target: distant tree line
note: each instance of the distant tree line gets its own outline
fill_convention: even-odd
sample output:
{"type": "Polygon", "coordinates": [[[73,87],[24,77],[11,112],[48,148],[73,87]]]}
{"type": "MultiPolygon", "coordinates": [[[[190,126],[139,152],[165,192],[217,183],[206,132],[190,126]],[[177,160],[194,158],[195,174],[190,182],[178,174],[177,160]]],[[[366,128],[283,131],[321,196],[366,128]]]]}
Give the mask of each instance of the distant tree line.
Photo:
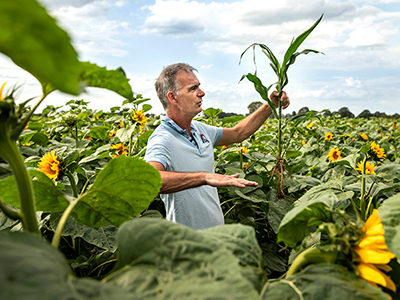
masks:
{"type": "MultiPolygon", "coordinates": [[[[399,119],[400,115],[396,113],[392,115],[388,115],[383,112],[378,112],[372,113],[368,110],[363,110],[357,117],[346,107],[341,107],[338,111],[334,111],[326,110],[323,112],[323,116],[329,116],[340,115],[341,118],[347,117],[348,118],[369,118],[374,117],[378,118],[399,119]]],[[[264,103],[260,101],[256,101],[249,104],[248,108],[249,114],[253,113],[257,109],[264,103]]],[[[285,117],[290,117],[295,116],[299,114],[304,114],[309,111],[309,107],[302,107],[297,113],[294,111],[290,114],[285,115],[285,117]]]]}

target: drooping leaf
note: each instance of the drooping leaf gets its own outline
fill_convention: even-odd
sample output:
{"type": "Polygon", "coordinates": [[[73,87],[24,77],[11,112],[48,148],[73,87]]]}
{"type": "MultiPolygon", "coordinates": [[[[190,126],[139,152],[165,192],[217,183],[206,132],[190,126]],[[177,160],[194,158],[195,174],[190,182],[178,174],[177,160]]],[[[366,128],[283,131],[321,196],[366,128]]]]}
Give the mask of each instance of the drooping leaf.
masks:
{"type": "Polygon", "coordinates": [[[80,299],[84,300],[95,299],[103,300],[110,299],[131,299],[124,289],[100,282],[92,279],[84,278],[73,278],[70,267],[67,263],[63,255],[40,237],[26,232],[6,232],[4,231],[0,233],[1,254],[0,259],[0,299],[80,299]]]}
{"type": "Polygon", "coordinates": [[[250,281],[242,275],[239,260],[232,252],[225,247],[221,247],[221,240],[203,233],[195,231],[185,226],[163,220],[144,218],[140,218],[125,223],[120,227],[118,235],[118,261],[115,268],[116,271],[103,280],[118,286],[129,287],[130,295],[142,299],[154,299],[155,297],[167,299],[194,298],[211,299],[220,297],[241,299],[256,299],[258,294],[250,281]]]}
{"type": "Polygon", "coordinates": [[[161,178],[159,172],[154,168],[144,161],[138,158],[121,156],[115,159],[112,159],[98,175],[92,186],[75,201],[78,201],[72,213],[75,220],[88,226],[94,228],[103,227],[109,225],[119,226],[124,222],[137,215],[147,208],[158,193],[161,187],[161,178]]]}
{"type": "Polygon", "coordinates": [[[2,16],[0,19],[0,51],[11,58],[13,62],[30,73],[38,79],[44,87],[49,84],[54,87],[47,89],[48,92],[55,88],[63,92],[76,95],[79,95],[78,82],[78,78],[81,66],[78,60],[76,52],[72,46],[68,34],[57,25],[55,20],[47,14],[46,10],[35,0],[14,0],[12,1],[0,1],[0,9],[2,16]]]}
{"type": "MultiPolygon", "coordinates": [[[[70,217],[69,217],[64,227],[62,232],[62,236],[70,236],[74,238],[80,237],[87,242],[96,246],[100,248],[105,249],[111,252],[115,252],[117,250],[116,239],[118,228],[112,225],[107,226],[96,229],[91,228],[77,222],[70,217]]],[[[61,217],[61,214],[52,214],[50,218],[50,224],[54,231],[56,230],[59,221],[61,217]]]]}
{"type": "Polygon", "coordinates": [[[108,70],[104,67],[100,67],[95,64],[88,62],[82,62],[82,71],[80,75],[80,79],[85,82],[87,86],[107,89],[116,93],[128,99],[133,99],[133,92],[128,80],[123,73],[117,70],[108,70]]]}
{"type": "Polygon", "coordinates": [[[301,243],[304,238],[310,233],[309,228],[311,226],[317,226],[323,222],[328,222],[332,221],[332,215],[331,210],[336,202],[338,201],[334,194],[327,194],[320,198],[301,203],[287,213],[281,222],[278,233],[278,242],[282,241],[290,247],[294,247],[301,243]]]}
{"type": "Polygon", "coordinates": [[[107,126],[92,126],[88,135],[89,136],[95,139],[105,140],[108,139],[108,135],[109,129],[107,126]]]}
{"type": "Polygon", "coordinates": [[[265,292],[260,299],[271,300],[313,299],[357,299],[368,300],[372,299],[381,300],[387,299],[387,295],[379,289],[372,286],[364,280],[359,278],[342,266],[334,264],[317,264],[306,268],[302,271],[288,278],[269,283],[265,292]]]}

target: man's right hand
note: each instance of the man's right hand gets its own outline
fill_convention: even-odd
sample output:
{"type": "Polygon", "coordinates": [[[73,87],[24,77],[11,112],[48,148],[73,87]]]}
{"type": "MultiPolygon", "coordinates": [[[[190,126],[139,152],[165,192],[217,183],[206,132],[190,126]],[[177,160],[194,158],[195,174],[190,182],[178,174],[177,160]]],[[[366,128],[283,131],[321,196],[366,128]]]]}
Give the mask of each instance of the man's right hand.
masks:
{"type": "Polygon", "coordinates": [[[205,173],[205,178],[206,184],[212,186],[216,187],[220,187],[235,186],[240,188],[244,188],[247,186],[258,186],[258,182],[251,181],[241,178],[239,178],[239,174],[231,175],[223,175],[215,173],[205,173]]]}

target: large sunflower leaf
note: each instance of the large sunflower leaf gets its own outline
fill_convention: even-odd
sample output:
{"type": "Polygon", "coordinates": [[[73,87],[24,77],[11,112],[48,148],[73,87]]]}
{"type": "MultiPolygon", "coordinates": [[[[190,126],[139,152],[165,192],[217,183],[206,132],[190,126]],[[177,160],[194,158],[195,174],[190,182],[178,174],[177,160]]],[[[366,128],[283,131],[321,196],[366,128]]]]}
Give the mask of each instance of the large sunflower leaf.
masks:
{"type": "Polygon", "coordinates": [[[119,226],[126,221],[142,212],[151,203],[158,193],[161,187],[161,178],[159,172],[154,168],[144,161],[138,158],[122,156],[111,160],[99,174],[91,187],[75,201],[78,201],[72,213],[75,220],[90,227],[97,228],[109,225],[119,226]]]}
{"type": "Polygon", "coordinates": [[[310,233],[309,226],[317,226],[323,222],[328,222],[332,221],[332,217],[331,210],[337,201],[337,197],[333,193],[322,196],[321,198],[301,203],[288,212],[282,220],[278,232],[278,242],[283,241],[287,246],[294,247],[301,243],[304,238],[310,233]]]}
{"type": "Polygon", "coordinates": [[[371,285],[364,280],[358,278],[355,274],[350,272],[343,266],[332,264],[316,264],[304,269],[304,270],[288,278],[269,283],[265,292],[260,299],[277,300],[308,299],[349,299],[366,300],[373,299],[380,300],[388,299],[386,294],[371,285]]]}
{"type": "Polygon", "coordinates": [[[70,299],[80,299],[84,300],[95,299],[103,300],[108,299],[131,299],[124,289],[87,278],[73,278],[70,267],[61,253],[40,237],[26,232],[6,232],[4,231],[0,233],[1,254],[0,259],[0,298],[3,299],[70,299]]]}
{"type": "MultiPolygon", "coordinates": [[[[103,280],[118,286],[128,287],[131,295],[140,299],[212,299],[221,297],[232,299],[256,299],[258,295],[251,282],[242,275],[239,260],[227,247],[221,245],[221,239],[210,233],[204,232],[197,232],[185,226],[163,220],[143,218],[124,223],[120,228],[118,234],[118,261],[115,267],[116,271],[103,280]]],[[[244,233],[244,244],[248,244],[248,235],[244,233]]],[[[240,234],[235,235],[240,238],[242,230],[240,234]]]]}
{"type": "Polygon", "coordinates": [[[126,78],[125,73],[121,69],[113,70],[108,70],[104,67],[100,67],[95,64],[88,62],[82,62],[82,71],[80,75],[80,79],[85,82],[86,86],[93,87],[102,88],[107,89],[116,93],[128,99],[133,99],[133,94],[132,89],[129,83],[129,79],[126,78]]]}
{"type": "Polygon", "coordinates": [[[33,75],[45,86],[49,83],[54,87],[47,91],[58,89],[63,92],[76,95],[79,94],[78,82],[81,65],[78,60],[76,52],[72,46],[68,34],[57,25],[55,20],[47,14],[46,10],[34,0],[15,0],[11,1],[0,1],[0,9],[1,13],[0,24],[0,51],[11,58],[13,62],[33,75]]]}
{"type": "Polygon", "coordinates": [[[382,220],[383,227],[385,232],[385,241],[390,251],[392,251],[399,259],[400,255],[400,194],[397,194],[387,199],[386,199],[378,210],[379,216],[382,220]]]}

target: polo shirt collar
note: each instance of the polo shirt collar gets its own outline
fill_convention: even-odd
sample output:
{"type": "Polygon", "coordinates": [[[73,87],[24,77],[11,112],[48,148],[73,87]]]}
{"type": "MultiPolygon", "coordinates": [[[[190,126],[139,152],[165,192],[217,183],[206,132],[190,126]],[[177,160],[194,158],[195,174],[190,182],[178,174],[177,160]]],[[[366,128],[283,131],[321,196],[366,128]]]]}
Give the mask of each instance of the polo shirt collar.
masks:
{"type": "MultiPolygon", "coordinates": [[[[164,125],[165,124],[170,127],[176,131],[181,134],[187,133],[186,129],[183,129],[173,121],[173,120],[166,116],[162,115],[161,117],[161,121],[164,125]]],[[[197,132],[197,131],[191,122],[191,132],[197,132]]]]}

